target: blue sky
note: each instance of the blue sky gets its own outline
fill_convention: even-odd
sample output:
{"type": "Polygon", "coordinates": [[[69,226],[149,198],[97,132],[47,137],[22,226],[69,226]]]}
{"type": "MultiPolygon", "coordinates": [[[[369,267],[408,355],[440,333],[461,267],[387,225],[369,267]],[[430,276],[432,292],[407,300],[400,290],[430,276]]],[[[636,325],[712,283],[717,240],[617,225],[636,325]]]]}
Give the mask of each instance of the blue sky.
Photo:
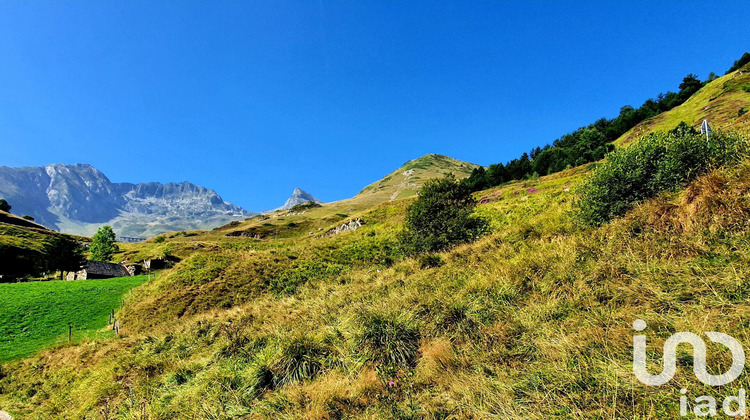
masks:
{"type": "Polygon", "coordinates": [[[100,169],[114,182],[188,181],[214,189],[226,200],[256,211],[280,206],[297,185],[327,202],[347,198],[409,160],[427,153],[439,153],[484,165],[508,160],[601,117],[615,117],[623,104],[637,106],[661,92],[676,91],[685,74],[694,73],[704,80],[711,71],[722,74],[750,47],[750,2],[630,1],[344,1],[37,1],[0,1],[0,165],[19,166],[86,162],[100,169]]]}

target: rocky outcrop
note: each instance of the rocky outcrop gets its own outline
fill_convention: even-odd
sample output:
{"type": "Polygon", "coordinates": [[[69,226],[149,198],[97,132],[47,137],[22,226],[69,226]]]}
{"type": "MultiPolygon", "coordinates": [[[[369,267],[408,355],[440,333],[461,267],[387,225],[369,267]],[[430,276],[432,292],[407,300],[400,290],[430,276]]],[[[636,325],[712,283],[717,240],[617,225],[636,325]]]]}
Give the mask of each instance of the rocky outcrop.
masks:
{"type": "Polygon", "coordinates": [[[355,218],[338,226],[331,229],[322,234],[316,237],[319,238],[331,237],[343,232],[356,230],[365,224],[365,221],[359,218],[355,218]]]}

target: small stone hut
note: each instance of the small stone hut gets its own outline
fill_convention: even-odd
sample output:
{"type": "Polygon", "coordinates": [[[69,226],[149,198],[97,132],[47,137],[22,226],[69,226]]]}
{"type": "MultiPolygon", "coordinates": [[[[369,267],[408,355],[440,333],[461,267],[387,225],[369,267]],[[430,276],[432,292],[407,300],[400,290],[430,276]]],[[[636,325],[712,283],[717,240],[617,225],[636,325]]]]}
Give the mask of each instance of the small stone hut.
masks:
{"type": "Polygon", "coordinates": [[[68,273],[67,280],[101,279],[106,278],[132,276],[131,272],[125,265],[98,261],[87,261],[84,267],[80,271],[68,273]]]}

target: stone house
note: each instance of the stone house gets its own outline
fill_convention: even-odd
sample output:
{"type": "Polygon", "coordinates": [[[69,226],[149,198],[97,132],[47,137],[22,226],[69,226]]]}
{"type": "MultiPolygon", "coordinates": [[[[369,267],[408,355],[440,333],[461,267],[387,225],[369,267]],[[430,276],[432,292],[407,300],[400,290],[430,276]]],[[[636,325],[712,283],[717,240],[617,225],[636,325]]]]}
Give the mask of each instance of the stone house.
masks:
{"type": "Polygon", "coordinates": [[[133,275],[129,269],[124,265],[98,261],[87,261],[84,267],[79,272],[69,272],[66,278],[68,280],[103,279],[107,278],[131,276],[133,275]]]}

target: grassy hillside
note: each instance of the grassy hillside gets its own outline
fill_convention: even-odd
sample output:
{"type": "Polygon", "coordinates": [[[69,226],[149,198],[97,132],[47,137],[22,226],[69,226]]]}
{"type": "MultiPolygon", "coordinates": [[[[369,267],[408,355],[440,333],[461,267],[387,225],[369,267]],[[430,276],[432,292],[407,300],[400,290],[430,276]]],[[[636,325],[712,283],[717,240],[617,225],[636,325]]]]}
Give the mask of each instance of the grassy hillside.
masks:
{"type": "MultiPolygon", "coordinates": [[[[441,264],[426,266],[399,253],[394,242],[409,200],[388,201],[358,214],[368,222],[361,229],[319,239],[315,225],[336,225],[340,221],[312,221],[313,209],[303,214],[247,223],[193,236],[181,235],[133,246],[127,252],[167,252],[182,259],[176,266],[133,292],[122,311],[123,337],[66,346],[3,366],[0,382],[0,407],[24,418],[145,418],[588,418],[662,418],[674,416],[683,386],[691,396],[735,393],[750,384],[745,377],[720,390],[704,386],[683,366],[674,382],[658,388],[644,386],[632,376],[632,321],[640,317],[648,322],[649,343],[659,348],[672,331],[722,331],[747,343],[750,223],[750,160],[737,167],[717,169],[677,193],[669,193],[640,205],[624,217],[599,228],[582,227],[570,213],[577,185],[588,175],[586,167],[480,192],[478,213],[489,218],[494,232],[479,241],[440,254],[441,264]],[[282,232],[256,239],[225,233],[272,223],[282,232]],[[286,225],[309,217],[309,225],[286,225]]],[[[708,364],[725,366],[720,353],[711,351],[708,364]]],[[[680,353],[680,366],[691,364],[689,353],[680,353]]]]}
{"type": "Polygon", "coordinates": [[[146,281],[145,276],[101,280],[29,282],[6,284],[0,284],[0,363],[28,355],[50,345],[67,341],[68,323],[73,325],[73,339],[79,342],[83,337],[108,336],[111,332],[105,333],[99,330],[107,325],[111,311],[120,307],[122,294],[146,281]]]}
{"type": "Polygon", "coordinates": [[[406,162],[402,167],[366,187],[356,196],[360,198],[368,198],[377,197],[380,201],[391,200],[414,196],[427,179],[439,177],[450,172],[460,179],[469,176],[472,170],[479,165],[463,162],[443,155],[433,154],[428,154],[419,158],[406,162]]]}
{"type": "Polygon", "coordinates": [[[40,262],[45,261],[45,248],[57,238],[64,237],[72,239],[80,243],[89,241],[91,239],[55,232],[45,227],[5,213],[0,215],[0,279],[5,282],[13,281],[17,278],[24,278],[30,275],[40,275],[42,270],[40,262]]]}
{"type": "Polygon", "coordinates": [[[0,223],[19,226],[39,229],[44,230],[51,230],[43,226],[32,221],[19,217],[7,212],[0,210],[0,223]]]}
{"type": "MultiPolygon", "coordinates": [[[[431,154],[407,164],[353,198],[315,208],[285,211],[226,225],[213,231],[172,233],[137,244],[123,244],[121,258],[133,261],[167,255],[177,264],[129,293],[120,312],[122,336],[62,346],[2,365],[0,372],[0,408],[22,418],[151,418],[155,419],[400,418],[675,418],[683,387],[692,402],[699,395],[727,396],[749,386],[747,375],[721,389],[704,386],[691,374],[692,354],[681,348],[677,355],[680,368],[674,380],[661,387],[644,386],[632,375],[633,320],[642,318],[648,323],[649,371],[657,371],[663,342],[675,331],[721,331],[747,344],[750,319],[750,158],[732,167],[715,168],[680,191],[668,192],[638,205],[624,216],[597,228],[582,225],[572,212],[579,185],[589,176],[590,164],[533,180],[515,182],[479,192],[477,213],[489,220],[492,232],[479,240],[425,259],[403,255],[396,239],[418,183],[447,170],[468,174],[474,166],[431,154]],[[334,234],[332,229],[356,219],[364,223],[360,228],[334,234]]],[[[712,346],[708,365],[724,372],[729,358],[712,346]]]]}
{"type": "Polygon", "coordinates": [[[671,130],[683,121],[698,129],[704,119],[708,119],[710,124],[714,130],[719,129],[750,133],[750,64],[741,68],[709,83],[691,97],[683,104],[648,120],[642,122],[615,141],[617,145],[625,145],[650,132],[671,130]],[[743,109],[745,114],[740,115],[743,109]]]}

